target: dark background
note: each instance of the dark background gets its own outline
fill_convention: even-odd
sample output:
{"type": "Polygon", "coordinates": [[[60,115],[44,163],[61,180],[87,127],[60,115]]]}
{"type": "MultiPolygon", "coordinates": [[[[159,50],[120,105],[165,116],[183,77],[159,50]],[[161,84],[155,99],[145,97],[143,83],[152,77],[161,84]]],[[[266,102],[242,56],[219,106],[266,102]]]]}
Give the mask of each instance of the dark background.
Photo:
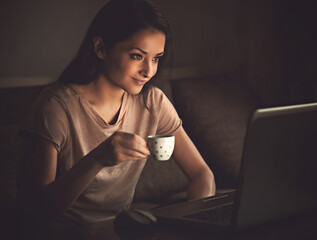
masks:
{"type": "MultiPolygon", "coordinates": [[[[272,106],[317,101],[317,38],[316,34],[317,6],[317,1],[312,0],[161,0],[154,0],[166,12],[170,20],[174,37],[174,65],[172,78],[195,77],[210,75],[225,75],[234,80],[246,82],[261,98],[265,106],[272,106]]],[[[27,0],[0,0],[0,87],[42,84],[55,80],[75,54],[92,19],[96,13],[107,1],[103,0],[27,0]]]]}

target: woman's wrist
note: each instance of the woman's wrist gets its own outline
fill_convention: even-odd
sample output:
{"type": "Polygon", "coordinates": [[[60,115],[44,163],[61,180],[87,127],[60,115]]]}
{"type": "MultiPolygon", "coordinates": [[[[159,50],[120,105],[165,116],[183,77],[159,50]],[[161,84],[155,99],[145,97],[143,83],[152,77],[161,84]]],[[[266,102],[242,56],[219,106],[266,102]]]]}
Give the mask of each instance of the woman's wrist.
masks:
{"type": "Polygon", "coordinates": [[[213,174],[208,171],[209,172],[203,173],[198,175],[197,178],[191,180],[189,186],[187,190],[187,196],[188,200],[201,198],[210,196],[215,195],[216,189],[216,187],[213,174]]]}

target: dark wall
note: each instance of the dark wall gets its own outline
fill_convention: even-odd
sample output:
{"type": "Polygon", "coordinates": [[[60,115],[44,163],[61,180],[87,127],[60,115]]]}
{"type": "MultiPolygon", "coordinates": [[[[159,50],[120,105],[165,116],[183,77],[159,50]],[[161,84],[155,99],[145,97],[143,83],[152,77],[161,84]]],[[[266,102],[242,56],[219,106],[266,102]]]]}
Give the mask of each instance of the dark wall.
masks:
{"type": "MultiPolygon", "coordinates": [[[[174,63],[173,78],[180,78],[190,76],[219,75],[226,75],[234,80],[247,82],[262,99],[266,106],[281,105],[291,103],[301,103],[317,100],[317,46],[316,27],[315,27],[317,7],[315,0],[191,0],[153,0],[164,9],[170,19],[174,38],[174,63]]],[[[23,80],[28,81],[33,78],[39,81],[43,78],[55,79],[74,55],[90,22],[97,11],[107,1],[101,0],[67,0],[44,1],[37,0],[21,1],[2,0],[0,4],[0,81],[4,86],[9,79],[11,85],[23,85],[23,80]]]]}
{"type": "Polygon", "coordinates": [[[317,1],[311,0],[297,1],[293,0],[289,1],[284,0],[280,0],[278,6],[277,30],[278,34],[278,46],[280,49],[281,60],[282,84],[288,86],[286,99],[289,98],[293,101],[300,101],[304,102],[311,101],[312,97],[316,102],[317,98],[317,29],[316,25],[317,21],[317,1]]]}
{"type": "Polygon", "coordinates": [[[80,44],[87,29],[95,14],[98,10],[104,4],[105,0],[53,0],[27,0],[29,1],[19,0],[14,1],[8,0],[0,0],[0,32],[1,36],[0,41],[0,77],[48,77],[55,78],[65,66],[72,58],[80,44]]]}
{"type": "Polygon", "coordinates": [[[251,84],[262,97],[267,105],[278,105],[309,102],[317,100],[316,84],[317,76],[317,40],[315,23],[317,22],[316,15],[317,6],[316,1],[310,0],[299,1],[295,0],[286,1],[285,0],[250,1],[249,8],[250,15],[249,26],[249,54],[247,67],[248,71],[247,81],[251,84]]]}

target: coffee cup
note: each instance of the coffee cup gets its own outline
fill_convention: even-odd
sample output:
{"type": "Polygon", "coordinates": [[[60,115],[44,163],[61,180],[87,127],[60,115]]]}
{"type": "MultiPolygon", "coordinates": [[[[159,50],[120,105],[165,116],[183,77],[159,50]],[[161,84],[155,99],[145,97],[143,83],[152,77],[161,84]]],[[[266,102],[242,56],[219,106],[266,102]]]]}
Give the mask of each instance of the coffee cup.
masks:
{"type": "Polygon", "coordinates": [[[160,161],[164,161],[169,160],[174,150],[175,138],[173,135],[152,135],[147,137],[147,143],[150,151],[153,158],[160,161]]]}

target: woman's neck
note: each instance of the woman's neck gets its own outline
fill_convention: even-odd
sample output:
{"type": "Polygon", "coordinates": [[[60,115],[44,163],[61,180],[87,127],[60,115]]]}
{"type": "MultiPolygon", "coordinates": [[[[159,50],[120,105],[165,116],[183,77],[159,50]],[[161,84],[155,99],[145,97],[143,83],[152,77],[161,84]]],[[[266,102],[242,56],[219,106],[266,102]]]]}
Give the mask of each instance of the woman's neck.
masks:
{"type": "Polygon", "coordinates": [[[110,105],[117,105],[119,102],[121,105],[122,98],[125,91],[122,89],[110,83],[104,76],[101,76],[92,82],[87,85],[82,85],[78,86],[79,90],[90,103],[91,104],[95,106],[110,105]]]}
{"type": "Polygon", "coordinates": [[[77,85],[80,92],[87,100],[90,104],[101,117],[108,123],[112,123],[118,116],[121,107],[123,96],[125,91],[122,89],[112,84],[103,77],[99,77],[99,78],[92,82],[86,85],[77,85]]]}

